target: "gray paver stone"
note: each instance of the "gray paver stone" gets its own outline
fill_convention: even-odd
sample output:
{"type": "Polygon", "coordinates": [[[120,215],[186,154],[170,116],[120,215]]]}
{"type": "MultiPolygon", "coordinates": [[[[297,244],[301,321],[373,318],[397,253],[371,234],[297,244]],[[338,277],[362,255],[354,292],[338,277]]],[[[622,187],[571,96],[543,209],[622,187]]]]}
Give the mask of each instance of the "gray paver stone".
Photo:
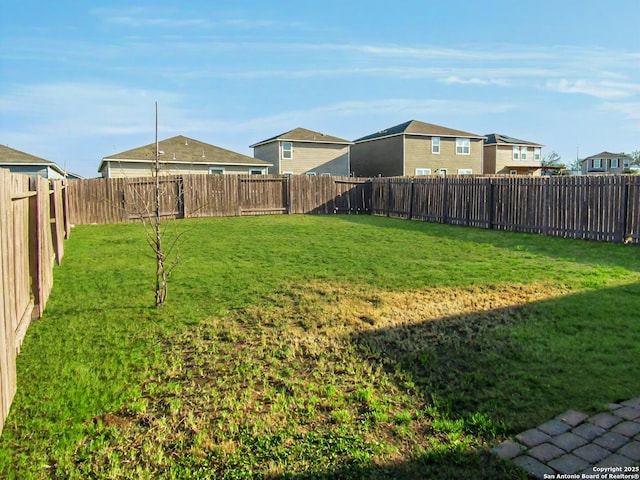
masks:
{"type": "Polygon", "coordinates": [[[567,424],[559,420],[554,419],[538,426],[537,428],[542,431],[550,435],[558,435],[567,432],[572,428],[567,424]]]}
{"type": "Polygon", "coordinates": [[[630,441],[629,437],[616,433],[608,432],[592,441],[596,444],[611,451],[615,451],[630,441]]]}
{"type": "Polygon", "coordinates": [[[613,454],[608,457],[602,461],[595,466],[602,467],[624,467],[633,465],[633,460],[618,454],[613,454]]]}
{"type": "Polygon", "coordinates": [[[587,414],[574,410],[569,410],[556,417],[556,419],[574,427],[578,425],[588,418],[587,414]]]}
{"type": "Polygon", "coordinates": [[[552,475],[555,473],[554,470],[535,459],[526,455],[525,455],[514,458],[514,463],[522,468],[532,475],[543,479],[545,474],[552,475]]]}
{"type": "Polygon", "coordinates": [[[583,438],[571,432],[567,432],[563,434],[552,438],[550,442],[559,447],[567,452],[571,452],[571,451],[584,445],[589,442],[583,438]]]}
{"type": "Polygon", "coordinates": [[[635,440],[625,445],[616,452],[629,458],[635,462],[640,462],[640,441],[635,441],[635,440]]]}
{"type": "Polygon", "coordinates": [[[578,435],[587,440],[590,441],[606,432],[604,428],[599,427],[590,423],[585,423],[573,429],[573,433],[578,435]]]}
{"type": "Polygon", "coordinates": [[[615,426],[611,431],[617,433],[630,437],[632,437],[640,432],[640,422],[632,421],[625,421],[615,426]]]}
{"type": "Polygon", "coordinates": [[[625,401],[622,402],[623,405],[628,406],[635,406],[636,408],[640,408],[640,397],[639,397],[625,401]]]}
{"type": "Polygon", "coordinates": [[[517,440],[528,447],[533,447],[549,440],[550,436],[543,432],[539,430],[535,429],[530,429],[516,436],[517,440]]]}
{"type": "Polygon", "coordinates": [[[565,455],[553,460],[549,462],[549,465],[560,473],[565,474],[573,474],[590,466],[590,464],[578,457],[572,454],[565,454],[565,455]]]}
{"type": "Polygon", "coordinates": [[[593,444],[588,444],[573,451],[573,454],[581,458],[591,464],[595,464],[600,461],[604,459],[611,454],[611,452],[597,445],[593,444]]]}
{"type": "Polygon", "coordinates": [[[525,447],[519,443],[509,440],[507,440],[498,445],[491,449],[493,453],[504,459],[510,459],[515,457],[521,454],[525,449],[525,447]]]}
{"type": "Polygon", "coordinates": [[[618,403],[611,403],[608,405],[608,409],[611,410],[616,410],[623,407],[624,406],[618,403]]]}
{"type": "Polygon", "coordinates": [[[549,443],[545,443],[532,448],[526,453],[530,456],[545,463],[553,459],[561,456],[565,454],[566,452],[556,446],[549,443]]]}
{"type": "Polygon", "coordinates": [[[632,420],[640,418],[640,408],[630,406],[626,406],[613,412],[613,414],[620,417],[626,420],[632,420]]]}
{"type": "Polygon", "coordinates": [[[608,429],[621,422],[623,420],[619,416],[608,413],[599,413],[589,418],[587,421],[595,425],[605,429],[608,429]]]}

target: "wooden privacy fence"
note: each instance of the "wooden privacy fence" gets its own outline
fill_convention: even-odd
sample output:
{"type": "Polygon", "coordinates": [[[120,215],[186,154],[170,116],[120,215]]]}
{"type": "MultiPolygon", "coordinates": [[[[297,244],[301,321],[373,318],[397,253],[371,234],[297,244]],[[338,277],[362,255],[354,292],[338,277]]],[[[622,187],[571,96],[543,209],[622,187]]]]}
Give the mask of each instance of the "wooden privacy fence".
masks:
{"type": "Polygon", "coordinates": [[[69,223],[65,214],[66,192],[60,180],[51,182],[40,177],[30,178],[24,175],[12,174],[7,169],[0,169],[0,313],[2,317],[0,324],[0,432],[3,426],[16,390],[16,358],[31,319],[41,317],[53,284],[53,262],[60,263],[63,253],[63,239],[69,235],[69,223]]]}
{"type": "Polygon", "coordinates": [[[533,233],[569,238],[632,243],[640,244],[640,176],[615,175],[589,176],[562,177],[438,177],[416,178],[401,177],[372,179],[371,214],[491,229],[533,233]]]}
{"type": "MultiPolygon", "coordinates": [[[[161,177],[161,215],[166,218],[178,218],[275,214],[312,213],[369,213],[370,190],[371,184],[368,180],[345,177],[313,176],[237,175],[184,175],[161,177]]],[[[153,212],[154,188],[155,182],[153,178],[117,179],[99,179],[71,180],[68,185],[69,213],[71,224],[112,223],[126,222],[150,216],[153,212]]]]}

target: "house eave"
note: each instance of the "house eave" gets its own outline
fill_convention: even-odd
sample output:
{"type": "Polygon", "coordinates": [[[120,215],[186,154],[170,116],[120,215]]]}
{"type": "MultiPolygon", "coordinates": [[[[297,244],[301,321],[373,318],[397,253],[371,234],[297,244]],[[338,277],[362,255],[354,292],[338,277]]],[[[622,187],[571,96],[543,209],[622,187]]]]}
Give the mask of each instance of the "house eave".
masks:
{"type": "MultiPolygon", "coordinates": [[[[166,165],[198,165],[223,166],[234,166],[257,167],[269,167],[274,165],[268,162],[253,163],[233,162],[205,161],[191,161],[169,160],[159,160],[159,164],[166,165]]],[[[156,160],[132,159],[117,159],[103,158],[98,170],[98,172],[102,172],[105,163],[127,163],[154,164],[156,160]]]]}

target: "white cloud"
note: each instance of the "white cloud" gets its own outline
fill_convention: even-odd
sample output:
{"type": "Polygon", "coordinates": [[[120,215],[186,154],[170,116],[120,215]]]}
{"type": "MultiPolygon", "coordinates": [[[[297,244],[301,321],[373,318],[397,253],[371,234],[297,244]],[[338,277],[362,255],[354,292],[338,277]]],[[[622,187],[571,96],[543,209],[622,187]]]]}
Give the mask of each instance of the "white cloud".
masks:
{"type": "Polygon", "coordinates": [[[610,99],[623,98],[640,93],[640,84],[633,83],[596,80],[587,80],[583,79],[573,80],[561,79],[546,82],[547,88],[562,93],[581,94],[602,99],[610,99]]]}

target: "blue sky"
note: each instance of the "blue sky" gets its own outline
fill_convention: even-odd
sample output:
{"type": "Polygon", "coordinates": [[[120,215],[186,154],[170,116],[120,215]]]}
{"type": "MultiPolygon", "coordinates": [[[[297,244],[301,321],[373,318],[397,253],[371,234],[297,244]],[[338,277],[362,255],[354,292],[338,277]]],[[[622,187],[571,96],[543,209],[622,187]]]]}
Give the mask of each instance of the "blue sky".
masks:
{"type": "Polygon", "coordinates": [[[351,140],[412,119],[484,135],[496,132],[544,144],[543,154],[554,150],[567,162],[606,150],[615,152],[640,150],[640,0],[580,1],[402,1],[207,1],[33,1],[4,2],[0,19],[0,143],[53,161],[82,176],[95,177],[102,157],[154,142],[154,102],[159,103],[159,138],[181,134],[252,156],[249,145],[300,126],[351,140]]]}

